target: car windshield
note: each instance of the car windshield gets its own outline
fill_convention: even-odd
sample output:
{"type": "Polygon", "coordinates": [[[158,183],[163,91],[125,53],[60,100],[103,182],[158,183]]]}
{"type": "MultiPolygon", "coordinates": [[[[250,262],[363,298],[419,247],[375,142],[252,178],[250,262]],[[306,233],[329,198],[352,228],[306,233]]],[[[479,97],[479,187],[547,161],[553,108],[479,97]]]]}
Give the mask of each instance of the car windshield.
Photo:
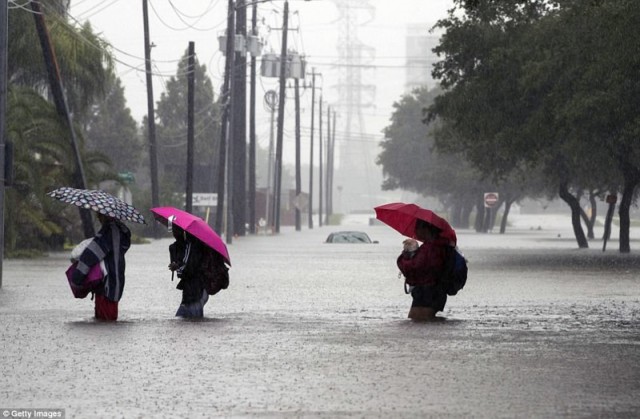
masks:
{"type": "Polygon", "coordinates": [[[334,233],[329,237],[328,242],[337,243],[371,243],[371,241],[367,234],[362,232],[337,232],[339,233],[334,233]]]}

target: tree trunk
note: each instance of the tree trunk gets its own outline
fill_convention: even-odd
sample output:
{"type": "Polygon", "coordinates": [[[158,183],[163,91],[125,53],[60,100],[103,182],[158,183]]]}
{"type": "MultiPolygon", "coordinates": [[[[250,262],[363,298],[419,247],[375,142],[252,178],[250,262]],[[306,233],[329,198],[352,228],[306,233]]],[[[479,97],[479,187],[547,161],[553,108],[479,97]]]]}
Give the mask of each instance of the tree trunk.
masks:
{"type": "Polygon", "coordinates": [[[458,202],[457,202],[452,205],[451,214],[451,225],[456,228],[458,228],[462,226],[462,221],[461,217],[462,213],[462,205],[458,202]]]}
{"type": "MultiPolygon", "coordinates": [[[[596,197],[598,193],[599,192],[591,190],[589,194],[589,200],[591,208],[591,214],[590,219],[591,231],[593,235],[593,231],[595,227],[595,225],[597,217],[597,202],[596,197]]],[[[594,235],[591,236],[588,237],[591,238],[591,239],[595,237],[594,235]]]]}
{"type": "Polygon", "coordinates": [[[608,195],[607,198],[608,208],[605,220],[604,228],[603,241],[603,253],[606,249],[606,244],[610,237],[611,228],[611,224],[616,204],[617,195],[608,195]],[[614,199],[610,198],[614,196],[614,199]]]}
{"type": "Polygon", "coordinates": [[[515,200],[508,199],[506,200],[505,201],[505,207],[503,215],[501,222],[500,230],[500,234],[504,234],[506,230],[507,223],[509,212],[510,214],[510,209],[514,201],[515,200]]]}
{"type": "Polygon", "coordinates": [[[484,197],[480,196],[478,201],[476,204],[476,209],[475,230],[479,233],[486,232],[486,230],[484,230],[484,225],[485,211],[483,198],[484,197]]]}
{"type": "Polygon", "coordinates": [[[469,202],[465,203],[462,210],[461,221],[461,227],[467,229],[469,228],[470,224],[470,217],[473,210],[473,203],[469,202]]]}
{"type": "Polygon", "coordinates": [[[490,217],[488,230],[493,231],[499,210],[502,206],[504,202],[507,202],[503,199],[499,199],[497,205],[492,208],[489,209],[490,217]]]}
{"type": "Polygon", "coordinates": [[[593,225],[590,218],[586,213],[582,207],[580,207],[580,215],[582,220],[587,228],[587,236],[589,239],[593,239],[594,237],[593,225]]]}
{"type": "Polygon", "coordinates": [[[624,185],[621,199],[619,207],[620,226],[619,235],[620,236],[619,243],[619,249],[620,253],[630,253],[630,221],[629,212],[633,197],[634,192],[640,181],[640,177],[636,172],[632,175],[625,174],[624,179],[624,185]]]}
{"type": "MultiPolygon", "coordinates": [[[[589,217],[584,210],[582,206],[580,206],[580,215],[582,220],[587,228],[587,236],[590,240],[594,238],[593,228],[593,224],[591,222],[589,217]]],[[[579,203],[584,193],[583,189],[579,189],[576,194],[576,199],[577,199],[579,203]]]]}
{"type": "Polygon", "coordinates": [[[588,242],[581,225],[580,212],[580,205],[578,200],[569,192],[567,182],[560,183],[559,192],[560,198],[566,202],[571,209],[572,219],[572,224],[574,232],[579,248],[588,248],[588,242]]]}

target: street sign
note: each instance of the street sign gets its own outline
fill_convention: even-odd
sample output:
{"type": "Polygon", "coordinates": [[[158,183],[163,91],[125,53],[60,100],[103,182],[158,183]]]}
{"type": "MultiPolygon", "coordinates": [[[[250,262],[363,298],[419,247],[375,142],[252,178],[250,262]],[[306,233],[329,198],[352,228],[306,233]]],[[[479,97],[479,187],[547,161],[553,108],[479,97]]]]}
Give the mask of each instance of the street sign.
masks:
{"type": "Polygon", "coordinates": [[[302,194],[302,193],[293,198],[292,202],[294,206],[295,207],[299,210],[301,211],[306,209],[307,208],[309,199],[307,194],[302,194]]]}
{"type": "Polygon", "coordinates": [[[492,208],[496,206],[498,202],[499,196],[500,195],[496,192],[491,192],[487,193],[484,193],[484,206],[487,208],[492,208]]]}
{"type": "Polygon", "coordinates": [[[265,102],[269,108],[269,109],[273,111],[277,109],[278,105],[278,95],[276,91],[274,90],[270,90],[265,93],[264,98],[265,102]]]}
{"type": "Polygon", "coordinates": [[[213,207],[217,206],[217,193],[192,193],[192,205],[194,206],[209,207],[213,207]]]}

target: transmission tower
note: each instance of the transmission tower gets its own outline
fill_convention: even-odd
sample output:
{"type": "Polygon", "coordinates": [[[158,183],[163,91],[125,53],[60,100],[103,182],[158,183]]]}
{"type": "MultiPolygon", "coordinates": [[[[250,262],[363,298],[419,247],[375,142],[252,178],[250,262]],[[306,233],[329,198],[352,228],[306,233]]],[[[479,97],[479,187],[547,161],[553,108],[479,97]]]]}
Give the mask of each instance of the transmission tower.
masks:
{"type": "Polygon", "coordinates": [[[375,170],[375,147],[364,139],[366,131],[362,110],[374,107],[376,88],[371,80],[375,80],[375,70],[373,64],[375,57],[375,48],[364,44],[358,37],[358,29],[371,23],[375,16],[375,7],[370,4],[370,0],[333,0],[339,12],[338,24],[338,60],[335,64],[338,71],[337,84],[334,85],[338,94],[338,102],[331,106],[337,110],[338,116],[336,134],[337,151],[335,170],[334,194],[339,194],[332,200],[337,204],[335,210],[339,212],[348,212],[355,209],[362,209],[369,206],[372,196],[379,187],[379,182],[371,176],[375,170]]]}

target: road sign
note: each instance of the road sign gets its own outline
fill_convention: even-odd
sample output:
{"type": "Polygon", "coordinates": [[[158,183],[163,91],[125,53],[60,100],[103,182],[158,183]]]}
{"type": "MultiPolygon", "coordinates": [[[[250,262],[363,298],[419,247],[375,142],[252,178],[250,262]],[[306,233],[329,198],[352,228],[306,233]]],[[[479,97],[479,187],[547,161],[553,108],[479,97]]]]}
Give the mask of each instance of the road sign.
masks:
{"type": "Polygon", "coordinates": [[[264,98],[265,102],[269,108],[270,110],[274,111],[277,109],[278,105],[278,95],[276,91],[274,90],[270,90],[265,93],[264,98]]]}
{"type": "Polygon", "coordinates": [[[213,207],[217,206],[217,193],[192,193],[192,205],[195,206],[213,207]]]}
{"type": "Polygon", "coordinates": [[[294,198],[293,199],[293,204],[297,209],[301,211],[306,209],[307,208],[309,199],[307,194],[301,194],[303,193],[299,194],[294,198]]]}
{"type": "Polygon", "coordinates": [[[496,192],[491,192],[487,193],[484,193],[484,206],[487,208],[492,208],[496,206],[498,202],[499,196],[500,195],[496,192]]]}

